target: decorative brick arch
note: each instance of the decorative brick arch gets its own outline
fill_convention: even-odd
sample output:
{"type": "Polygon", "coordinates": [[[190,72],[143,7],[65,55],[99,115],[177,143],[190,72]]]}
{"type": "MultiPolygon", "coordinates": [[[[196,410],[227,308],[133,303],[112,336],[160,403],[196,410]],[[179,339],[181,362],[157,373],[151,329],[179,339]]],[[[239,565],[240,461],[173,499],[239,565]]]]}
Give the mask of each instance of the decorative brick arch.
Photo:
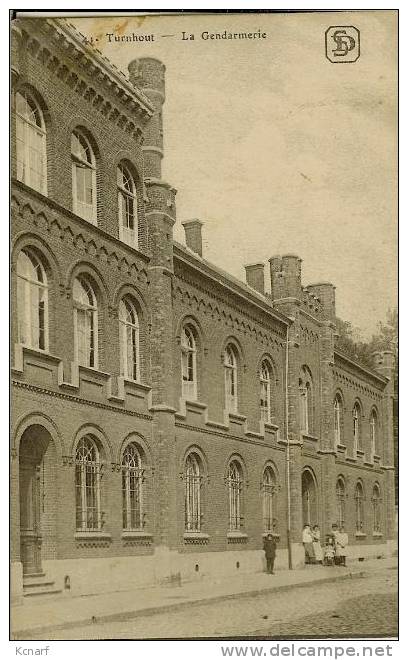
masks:
{"type": "Polygon", "coordinates": [[[32,426],[42,426],[48,432],[54,443],[56,450],[58,459],[61,461],[63,456],[65,455],[65,442],[55,422],[48,416],[41,412],[33,412],[24,416],[17,421],[16,427],[12,435],[12,445],[11,449],[13,454],[17,457],[19,456],[20,441],[25,431],[32,426]]]}

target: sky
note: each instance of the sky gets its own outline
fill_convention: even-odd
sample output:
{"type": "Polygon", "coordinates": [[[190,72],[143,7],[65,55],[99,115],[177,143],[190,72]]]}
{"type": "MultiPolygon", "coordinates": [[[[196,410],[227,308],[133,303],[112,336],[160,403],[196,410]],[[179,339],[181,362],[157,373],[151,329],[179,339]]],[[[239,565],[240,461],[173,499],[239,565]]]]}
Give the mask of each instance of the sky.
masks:
{"type": "Polygon", "coordinates": [[[173,237],[184,243],[182,221],[196,217],[203,221],[203,257],[243,280],[245,263],[265,262],[266,289],[268,289],[268,260],[271,255],[293,253],[302,258],[302,284],[330,281],[336,286],[337,314],[360,329],[363,337],[368,337],[385,318],[387,309],[396,305],[397,291],[397,91],[396,13],[391,11],[356,11],[326,13],[176,16],[82,18],[69,20],[85,35],[97,39],[97,48],[127,74],[128,61],[143,56],[158,57],[166,66],[166,100],[164,108],[164,143],[163,178],[177,189],[177,219],[173,237]],[[361,31],[361,57],[353,64],[333,64],[325,58],[325,30],[330,26],[354,25],[361,31]],[[219,32],[266,32],[266,39],[246,40],[202,40],[202,31],[219,32]],[[154,34],[154,41],[109,43],[107,33],[121,36],[154,34]],[[182,40],[182,32],[196,36],[194,40],[182,40]]]}

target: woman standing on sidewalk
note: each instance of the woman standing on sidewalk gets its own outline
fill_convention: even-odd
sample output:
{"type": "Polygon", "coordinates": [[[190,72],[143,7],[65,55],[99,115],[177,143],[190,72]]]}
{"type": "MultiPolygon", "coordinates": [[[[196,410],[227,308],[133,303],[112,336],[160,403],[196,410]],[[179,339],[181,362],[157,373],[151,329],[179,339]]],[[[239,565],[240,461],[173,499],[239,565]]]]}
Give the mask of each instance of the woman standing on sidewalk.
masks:
{"type": "Polygon", "coordinates": [[[313,548],[316,562],[322,564],[323,562],[323,553],[320,540],[321,538],[319,526],[314,524],[312,535],[313,537],[313,548]]]}
{"type": "Polygon", "coordinates": [[[305,564],[315,564],[315,556],[313,546],[313,537],[311,532],[310,525],[306,524],[304,527],[302,535],[302,540],[304,548],[305,554],[305,564]]]}
{"type": "Polygon", "coordinates": [[[346,562],[348,539],[348,535],[345,531],[344,526],[341,526],[339,531],[336,536],[336,555],[339,560],[339,565],[346,566],[346,562]]]}

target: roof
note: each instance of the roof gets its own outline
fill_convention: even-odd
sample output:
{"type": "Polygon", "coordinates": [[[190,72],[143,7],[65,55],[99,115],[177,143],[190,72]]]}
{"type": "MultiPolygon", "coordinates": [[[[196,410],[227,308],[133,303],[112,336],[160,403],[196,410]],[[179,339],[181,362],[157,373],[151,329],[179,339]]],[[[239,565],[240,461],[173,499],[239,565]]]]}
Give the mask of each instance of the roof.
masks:
{"type": "Polygon", "coordinates": [[[206,260],[190,249],[173,240],[173,253],[175,258],[187,264],[199,272],[206,277],[215,281],[223,286],[231,292],[240,297],[245,299],[248,303],[256,306],[266,313],[274,317],[274,319],[287,326],[292,323],[291,319],[273,307],[272,301],[258,292],[254,289],[225,271],[206,260]]]}

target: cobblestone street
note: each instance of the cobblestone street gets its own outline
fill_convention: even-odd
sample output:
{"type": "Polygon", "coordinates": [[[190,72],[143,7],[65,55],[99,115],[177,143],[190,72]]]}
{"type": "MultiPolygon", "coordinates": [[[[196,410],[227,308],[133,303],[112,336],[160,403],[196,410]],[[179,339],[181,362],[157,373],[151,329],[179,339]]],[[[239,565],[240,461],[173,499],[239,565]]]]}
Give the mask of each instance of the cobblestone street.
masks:
{"type": "Polygon", "coordinates": [[[285,592],[270,593],[252,597],[241,597],[212,604],[194,605],[180,611],[138,617],[130,620],[88,625],[57,632],[53,635],[47,635],[47,639],[123,639],[229,637],[277,638],[366,637],[393,637],[397,635],[397,570],[388,568],[367,577],[347,579],[343,581],[292,589],[285,592]]]}

